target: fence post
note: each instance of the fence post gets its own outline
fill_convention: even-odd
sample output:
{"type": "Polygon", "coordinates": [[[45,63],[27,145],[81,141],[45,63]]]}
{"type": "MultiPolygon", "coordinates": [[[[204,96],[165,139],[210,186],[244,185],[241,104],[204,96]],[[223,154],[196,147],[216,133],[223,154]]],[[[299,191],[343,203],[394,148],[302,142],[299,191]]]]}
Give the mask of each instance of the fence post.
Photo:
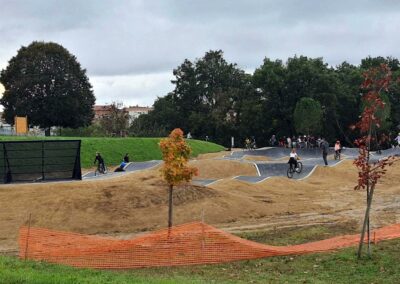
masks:
{"type": "Polygon", "coordinates": [[[42,140],[42,180],[46,179],[45,178],[44,171],[44,140],[42,140]]]}
{"type": "Polygon", "coordinates": [[[28,226],[28,230],[26,238],[25,252],[24,259],[25,260],[27,259],[28,247],[28,242],[30,234],[31,220],[31,212],[29,215],[28,226]]]}
{"type": "Polygon", "coordinates": [[[4,183],[7,183],[7,171],[8,173],[7,167],[7,163],[6,158],[7,158],[6,154],[5,143],[1,143],[3,144],[3,153],[4,163],[3,167],[4,165],[4,170],[3,175],[4,183]]]}

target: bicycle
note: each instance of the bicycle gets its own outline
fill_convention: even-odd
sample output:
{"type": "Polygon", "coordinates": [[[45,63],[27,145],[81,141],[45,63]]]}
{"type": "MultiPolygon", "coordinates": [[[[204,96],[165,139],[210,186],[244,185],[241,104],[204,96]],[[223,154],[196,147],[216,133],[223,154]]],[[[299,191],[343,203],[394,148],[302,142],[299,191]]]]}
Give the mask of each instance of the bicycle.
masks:
{"type": "Polygon", "coordinates": [[[95,176],[97,176],[99,174],[105,174],[109,171],[108,170],[105,164],[101,164],[99,163],[96,170],[95,171],[95,176]]]}
{"type": "Polygon", "coordinates": [[[341,154],[340,149],[339,151],[335,151],[334,158],[336,160],[340,160],[341,158],[341,154]]]}
{"type": "Polygon", "coordinates": [[[290,163],[289,166],[289,167],[287,171],[287,176],[288,178],[292,178],[294,173],[296,172],[296,173],[300,174],[302,171],[303,166],[301,162],[297,162],[297,167],[295,168],[291,167],[290,163]]]}

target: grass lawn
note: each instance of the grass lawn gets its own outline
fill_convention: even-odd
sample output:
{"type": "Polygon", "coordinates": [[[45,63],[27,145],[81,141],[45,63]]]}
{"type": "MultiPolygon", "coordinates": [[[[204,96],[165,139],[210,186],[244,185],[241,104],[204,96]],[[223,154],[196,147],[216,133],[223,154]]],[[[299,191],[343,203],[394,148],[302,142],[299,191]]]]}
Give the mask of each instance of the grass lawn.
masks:
{"type": "MultiPolygon", "coordinates": [[[[81,149],[81,163],[83,168],[92,167],[96,151],[100,152],[108,166],[118,165],[122,160],[125,153],[129,153],[131,161],[136,161],[161,160],[161,152],[159,149],[158,144],[161,138],[135,138],[131,137],[127,138],[107,138],[109,137],[97,138],[79,137],[75,138],[71,137],[35,137],[13,136],[0,136],[0,141],[42,140],[45,139],[54,140],[63,139],[72,140],[77,139],[82,140],[81,149]]],[[[221,151],[225,148],[216,144],[198,140],[187,140],[192,149],[192,154],[194,157],[200,154],[221,151]]]]}
{"type": "MultiPolygon", "coordinates": [[[[371,248],[373,253],[370,259],[366,257],[358,261],[355,254],[356,247],[341,250],[337,252],[312,254],[300,256],[274,257],[262,259],[214,265],[206,265],[166,268],[154,268],[115,272],[109,271],[98,271],[83,269],[75,269],[63,266],[40,263],[20,261],[12,257],[0,257],[0,283],[399,283],[400,275],[400,240],[383,241],[371,248]]],[[[309,238],[315,240],[344,233],[348,225],[337,228],[333,226],[315,226],[304,228],[275,231],[263,234],[259,232],[246,234],[249,239],[260,238],[260,235],[268,236],[268,241],[263,237],[262,239],[269,243],[286,243],[296,238],[303,241],[309,238]]]]}

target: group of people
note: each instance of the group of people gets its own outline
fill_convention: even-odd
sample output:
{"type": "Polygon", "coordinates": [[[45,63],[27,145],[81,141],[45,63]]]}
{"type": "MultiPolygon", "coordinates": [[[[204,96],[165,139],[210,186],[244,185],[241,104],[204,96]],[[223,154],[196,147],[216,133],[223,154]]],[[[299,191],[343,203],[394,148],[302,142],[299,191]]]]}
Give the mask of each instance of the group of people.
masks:
{"type": "Polygon", "coordinates": [[[269,141],[271,146],[276,146],[288,148],[317,148],[321,147],[321,144],[324,139],[321,137],[317,137],[310,135],[303,135],[288,137],[285,136],[278,138],[274,135],[273,134],[269,141]]]}
{"type": "MultiPolygon", "coordinates": [[[[93,164],[96,164],[97,161],[98,165],[97,168],[98,166],[99,172],[105,173],[106,169],[105,163],[104,159],[99,152],[96,152],[96,154],[95,159],[93,164]]],[[[125,171],[126,164],[127,165],[130,161],[129,155],[130,154],[126,153],[122,161],[118,167],[113,171],[116,172],[120,172],[125,171]]]]}
{"type": "MultiPolygon", "coordinates": [[[[329,150],[329,143],[323,138],[322,137],[319,143],[319,147],[321,150],[325,166],[327,166],[328,162],[327,158],[329,150]]],[[[289,163],[291,169],[297,169],[297,165],[298,165],[297,161],[299,160],[299,156],[298,156],[296,151],[296,147],[292,147],[292,149],[289,155],[289,159],[288,163],[289,163]]],[[[340,155],[342,148],[341,144],[339,140],[337,140],[334,147],[335,153],[336,154],[340,156],[340,155]]]]}

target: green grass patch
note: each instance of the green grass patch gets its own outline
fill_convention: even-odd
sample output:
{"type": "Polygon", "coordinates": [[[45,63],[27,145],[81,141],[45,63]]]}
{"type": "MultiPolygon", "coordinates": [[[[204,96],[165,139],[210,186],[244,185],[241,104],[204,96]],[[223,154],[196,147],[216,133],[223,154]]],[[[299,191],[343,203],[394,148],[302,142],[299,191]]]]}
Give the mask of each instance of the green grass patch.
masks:
{"type": "Polygon", "coordinates": [[[266,231],[255,231],[235,234],[239,237],[260,243],[264,243],[270,245],[284,246],[289,245],[294,245],[309,242],[327,239],[333,237],[348,234],[355,234],[359,233],[357,229],[358,229],[356,222],[347,222],[345,223],[318,225],[285,228],[266,231]]]}
{"type": "MultiPolygon", "coordinates": [[[[400,259],[400,240],[383,241],[372,247],[372,257],[357,260],[355,247],[344,249],[337,252],[312,254],[300,256],[273,257],[261,259],[214,265],[202,265],[182,267],[151,268],[121,271],[98,271],[86,269],[76,269],[63,266],[30,261],[24,262],[12,257],[0,257],[0,283],[399,283],[400,275],[399,263],[400,259]]],[[[352,223],[335,226],[315,226],[277,230],[269,235],[268,243],[285,243],[294,239],[298,236],[298,240],[309,237],[313,240],[324,238],[326,234],[331,235],[350,233],[345,230],[352,227],[352,223]]],[[[259,234],[250,233],[247,237],[256,238],[259,234]]]]}
{"type": "MultiPolygon", "coordinates": [[[[81,148],[81,163],[83,168],[92,167],[96,151],[100,152],[108,166],[114,166],[120,163],[125,153],[129,153],[131,161],[141,161],[158,160],[162,159],[161,152],[158,146],[158,144],[161,138],[135,138],[131,137],[123,138],[109,138],[105,137],[99,138],[77,137],[34,137],[12,136],[0,136],[0,141],[46,140],[71,140],[78,139],[82,141],[81,148]]],[[[213,143],[197,140],[187,140],[192,150],[192,156],[195,157],[200,154],[221,151],[225,148],[221,146],[213,143]]]]}

